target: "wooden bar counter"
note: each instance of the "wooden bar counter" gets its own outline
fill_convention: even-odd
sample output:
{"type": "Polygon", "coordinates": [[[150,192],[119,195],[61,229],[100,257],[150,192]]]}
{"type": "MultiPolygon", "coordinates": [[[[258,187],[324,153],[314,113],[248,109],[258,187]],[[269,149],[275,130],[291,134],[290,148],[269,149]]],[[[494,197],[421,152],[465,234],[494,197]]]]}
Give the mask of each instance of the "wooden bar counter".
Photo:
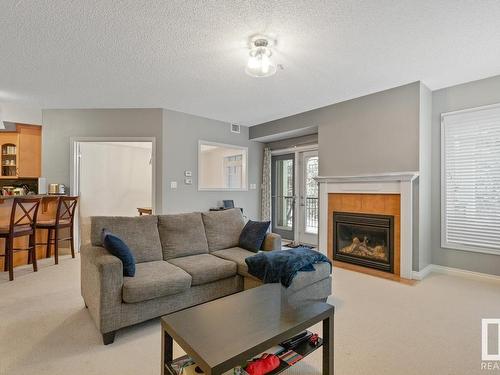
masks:
{"type": "MultiPolygon", "coordinates": [[[[41,198],[41,203],[38,212],[38,220],[50,220],[55,218],[57,206],[57,196],[51,195],[28,195],[24,196],[0,196],[0,226],[8,226],[10,218],[13,199],[19,197],[41,198]]],[[[28,252],[26,251],[14,252],[14,266],[26,265],[28,260],[28,252]]],[[[36,234],[36,243],[46,243],[48,231],[43,229],[37,229],[36,234]]],[[[26,248],[28,243],[28,236],[24,237],[14,239],[14,248],[26,248]]],[[[37,245],[37,259],[46,258],[46,245],[37,245]]],[[[61,242],[60,253],[64,254],[69,246],[69,242],[65,241],[66,242],[61,242]]],[[[4,254],[5,250],[5,240],[0,238],[0,254],[4,254]]],[[[3,272],[5,258],[0,256],[0,272],[3,272]]],[[[60,237],[68,237],[65,229],[60,237]]],[[[54,251],[52,245],[52,256],[54,251]]]]}

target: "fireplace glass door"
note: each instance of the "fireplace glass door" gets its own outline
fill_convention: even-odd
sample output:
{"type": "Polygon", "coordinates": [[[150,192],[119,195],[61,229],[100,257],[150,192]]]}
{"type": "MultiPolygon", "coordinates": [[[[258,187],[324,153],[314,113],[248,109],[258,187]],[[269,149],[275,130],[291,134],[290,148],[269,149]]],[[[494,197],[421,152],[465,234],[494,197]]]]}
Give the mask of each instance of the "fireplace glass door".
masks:
{"type": "Polygon", "coordinates": [[[393,216],[335,212],[333,216],[334,228],[334,259],[360,265],[378,269],[389,272],[393,272],[393,228],[394,220],[393,216]]]}

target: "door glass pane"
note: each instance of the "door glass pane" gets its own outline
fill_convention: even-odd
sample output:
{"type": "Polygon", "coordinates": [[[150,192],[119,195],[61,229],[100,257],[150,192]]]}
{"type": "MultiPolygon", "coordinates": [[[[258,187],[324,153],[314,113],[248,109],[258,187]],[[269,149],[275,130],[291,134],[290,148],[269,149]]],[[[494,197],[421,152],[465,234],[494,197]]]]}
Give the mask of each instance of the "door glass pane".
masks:
{"type": "Polygon", "coordinates": [[[306,233],[318,234],[318,185],[314,178],[318,176],[318,156],[305,157],[305,229],[306,233]]]}
{"type": "Polygon", "coordinates": [[[243,161],[243,156],[241,155],[225,156],[223,160],[224,168],[224,177],[226,186],[230,189],[241,189],[243,186],[242,181],[243,173],[242,175],[243,161]]]}
{"type": "Polygon", "coordinates": [[[278,227],[290,229],[293,228],[293,212],[294,180],[293,176],[294,172],[294,164],[293,159],[289,159],[285,160],[278,160],[276,166],[277,170],[276,189],[277,193],[276,202],[277,215],[276,216],[278,227]]]}

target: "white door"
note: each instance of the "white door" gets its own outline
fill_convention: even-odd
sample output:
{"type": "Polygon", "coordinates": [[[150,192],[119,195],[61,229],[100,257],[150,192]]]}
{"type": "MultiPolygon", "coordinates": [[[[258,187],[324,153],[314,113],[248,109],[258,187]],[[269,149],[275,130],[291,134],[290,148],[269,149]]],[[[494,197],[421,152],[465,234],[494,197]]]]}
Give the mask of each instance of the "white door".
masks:
{"type": "Polygon", "coordinates": [[[76,159],[76,183],[74,191],[80,196],[78,226],[80,230],[80,245],[90,241],[90,216],[137,216],[139,207],[152,208],[153,170],[152,142],[148,141],[83,141],[75,143],[76,159]]]}
{"type": "Polygon", "coordinates": [[[307,151],[299,153],[299,158],[298,189],[299,193],[298,208],[298,234],[299,238],[297,242],[317,246],[318,242],[318,218],[319,214],[318,197],[318,185],[314,178],[318,176],[318,151],[307,151]]]}

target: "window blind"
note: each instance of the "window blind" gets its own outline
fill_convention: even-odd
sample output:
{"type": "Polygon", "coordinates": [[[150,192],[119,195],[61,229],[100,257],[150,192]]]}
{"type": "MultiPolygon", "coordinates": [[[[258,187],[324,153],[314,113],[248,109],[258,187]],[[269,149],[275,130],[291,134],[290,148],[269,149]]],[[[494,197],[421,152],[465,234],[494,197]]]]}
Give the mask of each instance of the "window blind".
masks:
{"type": "Polygon", "coordinates": [[[450,113],[442,115],[442,135],[441,139],[442,147],[442,185],[442,222],[441,241],[443,247],[500,254],[500,104],[476,109],[450,113]]]}

